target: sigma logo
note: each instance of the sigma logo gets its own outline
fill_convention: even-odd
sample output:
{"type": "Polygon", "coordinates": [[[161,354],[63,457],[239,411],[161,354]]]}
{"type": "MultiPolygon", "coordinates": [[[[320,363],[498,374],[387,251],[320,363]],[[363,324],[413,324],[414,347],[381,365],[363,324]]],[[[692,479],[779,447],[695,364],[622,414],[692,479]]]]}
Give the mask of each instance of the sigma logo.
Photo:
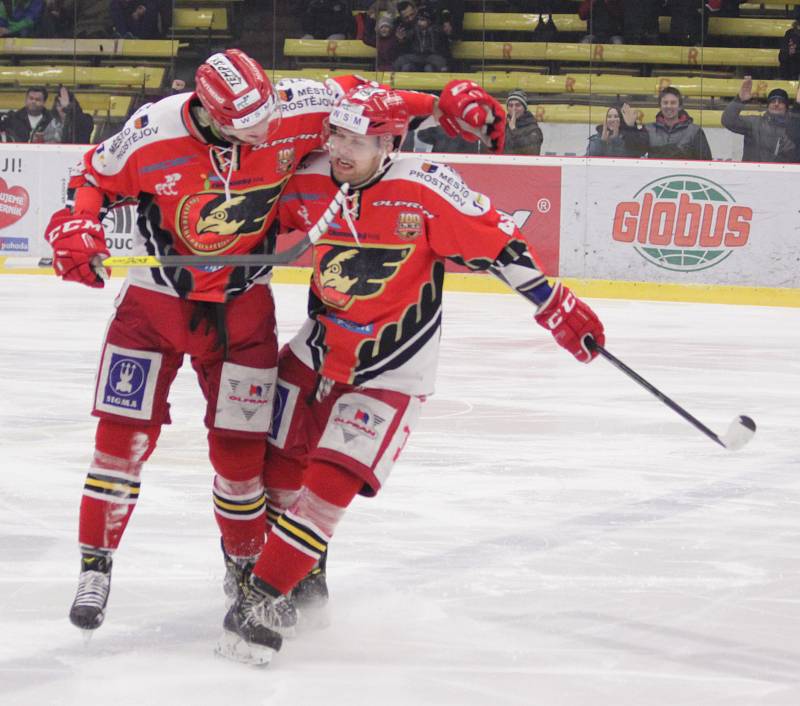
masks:
{"type": "Polygon", "coordinates": [[[155,190],[158,195],[165,196],[176,196],[179,194],[175,188],[177,183],[183,176],[179,173],[172,174],[169,174],[164,177],[164,181],[155,185],[155,190]]]}
{"type": "Polygon", "coordinates": [[[612,235],[614,241],[631,245],[641,257],[660,268],[682,272],[700,271],[718,265],[748,243],[753,215],[752,208],[737,204],[733,196],[723,187],[703,177],[679,174],[662,177],[644,186],[634,195],[633,200],[619,203],[615,210],[612,235]]]}
{"type": "Polygon", "coordinates": [[[216,71],[229,87],[234,95],[240,93],[246,86],[245,80],[228,58],[221,53],[218,53],[211,56],[206,62],[209,65],[216,71]]]}

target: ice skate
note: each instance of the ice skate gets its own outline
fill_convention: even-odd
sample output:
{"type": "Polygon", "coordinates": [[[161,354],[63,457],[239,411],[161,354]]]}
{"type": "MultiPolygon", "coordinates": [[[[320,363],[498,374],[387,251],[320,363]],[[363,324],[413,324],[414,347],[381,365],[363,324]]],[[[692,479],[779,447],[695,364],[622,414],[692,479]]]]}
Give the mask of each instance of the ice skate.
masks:
{"type": "Polygon", "coordinates": [[[296,610],[289,597],[279,594],[269,586],[252,575],[248,582],[243,586],[244,592],[227,612],[223,626],[223,634],[216,647],[216,652],[220,655],[233,660],[254,665],[268,665],[273,655],[281,648],[283,637],[290,637],[294,635],[298,618],[296,610]]]}
{"type": "Polygon", "coordinates": [[[323,629],[330,624],[328,608],[329,593],[326,580],[326,565],[327,551],[322,556],[317,564],[295,587],[290,594],[292,602],[298,610],[300,616],[299,629],[303,630],[323,629]]]}
{"type": "Polygon", "coordinates": [[[81,569],[77,593],[70,610],[69,617],[72,624],[81,629],[91,631],[96,629],[102,625],[104,619],[106,606],[110,589],[112,561],[111,556],[105,555],[83,553],[81,560],[81,569]]]}
{"type": "Polygon", "coordinates": [[[249,578],[256,560],[258,556],[244,557],[231,557],[225,550],[224,543],[221,538],[221,549],[223,554],[226,571],[223,581],[223,588],[226,599],[226,609],[229,609],[244,592],[243,585],[247,582],[249,578]]]}

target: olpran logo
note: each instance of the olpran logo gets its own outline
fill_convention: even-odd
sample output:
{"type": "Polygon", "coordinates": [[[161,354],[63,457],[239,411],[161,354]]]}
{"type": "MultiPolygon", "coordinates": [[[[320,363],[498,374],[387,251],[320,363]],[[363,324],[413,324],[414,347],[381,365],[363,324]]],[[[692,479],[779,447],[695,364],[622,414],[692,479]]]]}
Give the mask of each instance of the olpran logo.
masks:
{"type": "Polygon", "coordinates": [[[718,265],[748,241],[753,213],[752,208],[736,204],[731,194],[721,186],[707,179],[688,175],[670,175],[651,182],[638,191],[631,201],[619,203],[615,210],[612,239],[621,243],[630,243],[639,255],[659,267],[669,270],[686,272],[703,270],[718,265]]]}

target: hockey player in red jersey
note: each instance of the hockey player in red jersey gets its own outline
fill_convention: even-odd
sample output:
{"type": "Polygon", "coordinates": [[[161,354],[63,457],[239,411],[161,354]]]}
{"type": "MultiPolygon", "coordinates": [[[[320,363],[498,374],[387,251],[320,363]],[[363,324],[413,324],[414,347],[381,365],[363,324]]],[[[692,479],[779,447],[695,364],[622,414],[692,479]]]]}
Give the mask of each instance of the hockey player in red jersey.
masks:
{"type": "MultiPolygon", "coordinates": [[[[79,533],[81,569],[77,594],[69,616],[79,628],[95,629],[103,622],[109,591],[112,559],[138,498],[142,466],[154,450],[162,425],[170,422],[168,392],[185,355],[189,355],[206,401],[205,415],[211,464],[214,468],[213,501],[228,566],[243,566],[261,550],[264,528],[264,500],[261,475],[275,386],[277,355],[273,298],[269,286],[270,268],[255,260],[253,265],[230,267],[204,265],[131,270],[119,296],[104,344],[96,386],[93,414],[98,417],[94,454],[82,496],[79,533]]],[[[137,110],[120,132],[86,153],[80,174],[71,180],[67,207],[53,215],[45,234],[53,249],[55,271],[63,279],[101,288],[109,273],[101,259],[108,254],[101,223],[105,210],[125,200],[138,200],[137,254],[160,255],[257,255],[271,252],[275,245],[277,200],[302,157],[319,146],[323,121],[337,96],[365,81],[351,75],[323,83],[304,79],[284,80],[273,86],[257,63],[238,49],[212,55],[196,72],[196,93],[175,95],[137,110]]],[[[491,116],[485,130],[501,149],[502,110],[493,98],[467,82],[454,82],[438,101],[432,96],[404,91],[403,97],[413,115],[435,114],[447,129],[476,131],[491,116]]]]}
{"type": "Polygon", "coordinates": [[[218,652],[240,661],[265,664],[294,629],[298,612],[291,594],[297,584],[321,558],[346,508],[357,494],[375,495],[384,483],[416,423],[424,397],[432,393],[438,355],[445,259],[453,259],[474,270],[489,270],[533,304],[535,320],[582,363],[596,356],[587,346],[587,338],[604,343],[603,327],[593,311],[562,284],[552,285],[542,273],[512,219],[494,209],[487,196],[472,191],[450,167],[416,158],[393,159],[407,128],[409,116],[402,99],[391,91],[364,85],[338,101],[329,118],[327,151],[309,156],[286,187],[278,216],[287,227],[302,228],[346,181],[351,189],[341,216],[332,223],[326,236],[315,244],[308,320],[281,352],[276,403],[265,470],[265,488],[274,516],[271,530],[245,590],[226,615],[218,652]]]}

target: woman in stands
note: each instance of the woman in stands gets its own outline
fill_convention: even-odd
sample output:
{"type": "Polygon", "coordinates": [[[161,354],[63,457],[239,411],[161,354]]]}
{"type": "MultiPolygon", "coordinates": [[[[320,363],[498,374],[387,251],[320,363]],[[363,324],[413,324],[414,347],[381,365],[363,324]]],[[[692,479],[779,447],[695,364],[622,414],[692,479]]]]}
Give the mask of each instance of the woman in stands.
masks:
{"type": "Polygon", "coordinates": [[[620,133],[620,126],[622,118],[620,107],[612,106],[607,111],[603,124],[596,126],[596,133],[589,138],[586,155],[593,157],[599,156],[604,157],[633,157],[634,155],[628,152],[620,133]]]}

